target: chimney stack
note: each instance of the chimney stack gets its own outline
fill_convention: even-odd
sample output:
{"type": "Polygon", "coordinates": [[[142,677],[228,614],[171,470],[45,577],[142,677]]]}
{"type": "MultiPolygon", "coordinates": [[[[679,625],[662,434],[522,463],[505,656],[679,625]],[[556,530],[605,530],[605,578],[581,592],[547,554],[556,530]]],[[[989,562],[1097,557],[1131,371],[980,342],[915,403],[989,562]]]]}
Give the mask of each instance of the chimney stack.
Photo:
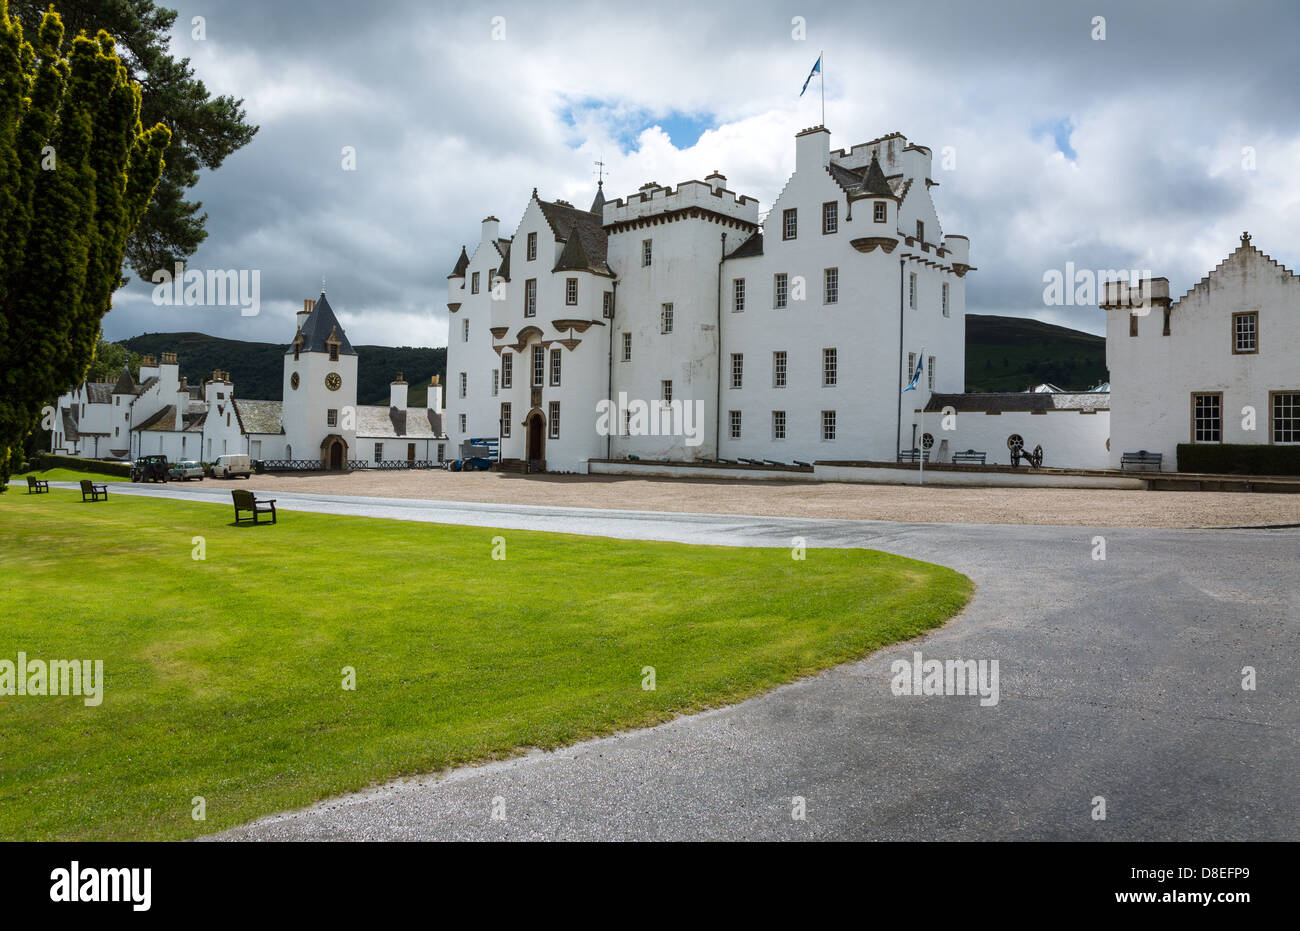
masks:
{"type": "Polygon", "coordinates": [[[390,407],[403,411],[407,410],[408,404],[408,385],[404,380],[401,372],[398,372],[395,380],[390,384],[390,407]]]}

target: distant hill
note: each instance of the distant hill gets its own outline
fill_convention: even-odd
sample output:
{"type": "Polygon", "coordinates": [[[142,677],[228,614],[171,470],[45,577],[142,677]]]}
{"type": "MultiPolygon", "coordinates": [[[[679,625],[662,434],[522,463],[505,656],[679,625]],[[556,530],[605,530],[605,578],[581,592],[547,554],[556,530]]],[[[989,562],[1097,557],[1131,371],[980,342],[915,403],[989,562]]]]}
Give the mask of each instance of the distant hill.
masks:
{"type": "Polygon", "coordinates": [[[1105,341],[1103,337],[1026,318],[967,314],[966,319],[966,391],[1023,391],[1045,381],[1068,390],[1085,390],[1109,379],[1105,359],[1105,341]]]}
{"type": "MultiPolygon", "coordinates": [[[[159,355],[164,352],[177,352],[181,373],[194,385],[210,377],[215,369],[229,371],[237,397],[266,400],[282,400],[283,357],[288,345],[225,339],[194,332],[144,334],[119,342],[134,353],[159,355]]],[[[358,356],[358,403],[388,405],[390,384],[399,370],[411,386],[408,401],[413,407],[426,404],[426,388],[432,375],[438,374],[445,385],[446,348],[355,346],[358,356]]]]}

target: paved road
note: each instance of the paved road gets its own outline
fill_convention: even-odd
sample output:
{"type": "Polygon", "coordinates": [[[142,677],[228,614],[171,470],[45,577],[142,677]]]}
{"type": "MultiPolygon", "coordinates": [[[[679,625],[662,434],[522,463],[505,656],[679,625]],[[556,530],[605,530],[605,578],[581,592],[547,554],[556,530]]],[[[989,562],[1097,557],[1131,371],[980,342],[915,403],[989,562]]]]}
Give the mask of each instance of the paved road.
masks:
{"type": "MultiPolygon", "coordinates": [[[[1300,584],[1300,531],[1097,530],[1086,528],[884,523],[612,511],[278,494],[279,508],[487,526],[719,544],[788,546],[799,535],[812,547],[865,546],[950,565],[973,578],[979,589],[967,611],[936,632],[738,705],[558,751],[396,784],[265,819],[220,835],[226,839],[1081,839],[1192,840],[1300,839],[1300,584]],[[984,708],[975,696],[894,696],[889,663],[917,650],[927,658],[999,660],[1000,701],[984,708]],[[1240,688],[1244,666],[1257,669],[1257,690],[1240,688]],[[806,799],[806,821],[791,819],[792,797],[806,799]],[[1093,560],[1096,535],[1105,536],[1106,560],[1093,560]],[[504,801],[505,821],[491,819],[493,799],[504,801]],[[1105,798],[1106,820],[1092,818],[1097,796],[1105,798]]],[[[229,502],[225,488],[123,486],[122,492],[229,502]]]]}

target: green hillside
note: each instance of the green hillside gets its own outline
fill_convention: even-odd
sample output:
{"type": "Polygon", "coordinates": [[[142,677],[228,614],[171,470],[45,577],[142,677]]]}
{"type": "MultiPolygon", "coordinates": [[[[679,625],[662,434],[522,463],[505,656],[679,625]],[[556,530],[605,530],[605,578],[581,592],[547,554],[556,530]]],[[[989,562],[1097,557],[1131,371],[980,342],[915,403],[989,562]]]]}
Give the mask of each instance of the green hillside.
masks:
{"type": "Polygon", "coordinates": [[[1108,380],[1105,358],[1105,341],[1103,337],[1026,318],[967,314],[966,319],[966,390],[982,392],[995,391],[1023,391],[1046,381],[1068,390],[1085,390],[1108,380]]]}
{"type": "MultiPolygon", "coordinates": [[[[177,352],[181,373],[194,385],[210,377],[216,368],[229,372],[238,398],[282,400],[282,361],[287,345],[225,339],[194,332],[144,334],[120,342],[134,353],[160,355],[164,352],[177,352]]],[[[446,348],[355,346],[358,356],[358,403],[388,405],[390,383],[399,371],[411,386],[408,403],[414,406],[424,406],[429,378],[436,373],[445,382],[446,348]]]]}

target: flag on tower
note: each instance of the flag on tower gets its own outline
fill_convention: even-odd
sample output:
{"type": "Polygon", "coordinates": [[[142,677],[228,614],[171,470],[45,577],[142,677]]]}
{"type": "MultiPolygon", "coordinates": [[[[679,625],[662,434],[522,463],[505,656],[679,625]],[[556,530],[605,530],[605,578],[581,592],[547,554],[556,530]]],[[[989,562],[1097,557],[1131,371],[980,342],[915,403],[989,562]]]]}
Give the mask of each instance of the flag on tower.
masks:
{"type": "Polygon", "coordinates": [[[806,80],[799,96],[802,97],[813,76],[821,72],[822,57],[820,54],[806,80]]]}

